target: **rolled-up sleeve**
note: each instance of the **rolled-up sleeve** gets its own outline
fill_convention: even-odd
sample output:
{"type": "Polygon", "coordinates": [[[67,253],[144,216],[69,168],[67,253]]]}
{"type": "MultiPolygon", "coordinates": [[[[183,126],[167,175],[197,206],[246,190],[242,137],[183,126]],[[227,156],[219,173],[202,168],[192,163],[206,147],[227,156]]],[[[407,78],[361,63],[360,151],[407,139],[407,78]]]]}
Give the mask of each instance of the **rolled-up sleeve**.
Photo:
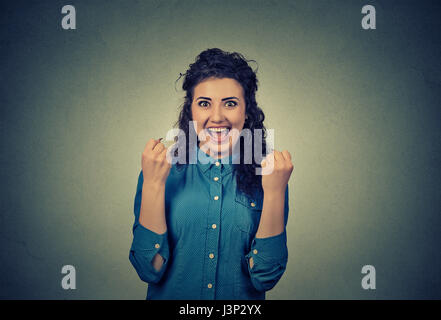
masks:
{"type": "Polygon", "coordinates": [[[249,272],[253,286],[259,291],[267,291],[273,288],[281,278],[286,268],[288,257],[286,226],[287,223],[289,210],[288,186],[285,193],[284,218],[285,227],[283,232],[278,235],[265,238],[255,238],[252,240],[250,252],[246,255],[249,272]],[[251,268],[249,260],[253,257],[253,267],[251,268]]]}
{"type": "Polygon", "coordinates": [[[143,176],[141,171],[138,180],[137,192],[135,198],[134,207],[135,221],[133,227],[133,240],[130,250],[129,259],[140,278],[142,280],[148,283],[158,283],[162,277],[167,267],[170,252],[169,251],[168,232],[161,234],[156,233],[141,225],[139,221],[142,193],[143,176]],[[161,255],[164,261],[159,271],[153,267],[152,261],[156,254],[161,255]]]}

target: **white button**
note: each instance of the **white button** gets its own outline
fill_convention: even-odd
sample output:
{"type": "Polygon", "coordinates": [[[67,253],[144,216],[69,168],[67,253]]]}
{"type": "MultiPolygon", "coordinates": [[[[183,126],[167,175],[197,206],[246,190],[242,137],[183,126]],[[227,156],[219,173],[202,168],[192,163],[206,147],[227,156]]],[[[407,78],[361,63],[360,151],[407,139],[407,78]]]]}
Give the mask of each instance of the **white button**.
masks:
{"type": "Polygon", "coordinates": [[[210,283],[206,286],[211,289],[213,285],[210,283]]]}
{"type": "Polygon", "coordinates": [[[210,253],[209,256],[210,259],[213,259],[214,258],[214,254],[212,253],[210,253]]]}
{"type": "Polygon", "coordinates": [[[213,179],[214,181],[218,181],[220,179],[218,177],[214,177],[213,179]]]}
{"type": "Polygon", "coordinates": [[[218,200],[219,198],[219,196],[215,196],[214,199],[214,200],[218,200]]]}
{"type": "Polygon", "coordinates": [[[212,224],[211,228],[212,226],[212,229],[216,229],[217,227],[217,225],[216,224],[212,224]]]}
{"type": "Polygon", "coordinates": [[[220,166],[220,162],[218,161],[216,161],[215,164],[217,167],[220,166]]]}
{"type": "Polygon", "coordinates": [[[157,249],[161,247],[160,246],[157,242],[155,245],[156,250],[157,249]]]}
{"type": "Polygon", "coordinates": [[[253,251],[254,254],[257,254],[258,252],[257,248],[256,250],[255,248],[253,251]]]}
{"type": "Polygon", "coordinates": [[[251,202],[251,206],[254,207],[257,205],[253,202],[251,202]]]}

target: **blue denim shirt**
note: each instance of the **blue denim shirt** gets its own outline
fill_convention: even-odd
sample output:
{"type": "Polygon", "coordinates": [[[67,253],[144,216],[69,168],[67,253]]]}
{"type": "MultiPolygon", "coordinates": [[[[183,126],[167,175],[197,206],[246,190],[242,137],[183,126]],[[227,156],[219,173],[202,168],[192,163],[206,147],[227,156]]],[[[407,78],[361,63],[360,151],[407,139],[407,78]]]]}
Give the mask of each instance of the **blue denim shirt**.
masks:
{"type": "MultiPolygon", "coordinates": [[[[134,205],[135,221],[133,227],[133,240],[130,251],[129,259],[141,279],[148,283],[147,299],[187,299],[191,300],[232,299],[265,299],[265,291],[272,289],[285,271],[288,255],[286,243],[286,228],[281,234],[266,238],[256,238],[255,235],[259,224],[263,202],[263,193],[257,193],[251,198],[238,190],[233,172],[232,157],[228,158],[229,164],[225,164],[200,151],[204,159],[198,158],[197,163],[185,165],[178,170],[176,164],[172,166],[165,186],[165,208],[167,231],[163,234],[158,234],[139,224],[143,179],[142,170],[139,175],[134,205]],[[160,271],[154,269],[152,263],[153,258],[158,253],[165,259],[160,271]],[[249,264],[249,257],[253,257],[253,269],[249,264]]],[[[289,211],[287,186],[285,196],[284,212],[286,225],[289,211]]]]}

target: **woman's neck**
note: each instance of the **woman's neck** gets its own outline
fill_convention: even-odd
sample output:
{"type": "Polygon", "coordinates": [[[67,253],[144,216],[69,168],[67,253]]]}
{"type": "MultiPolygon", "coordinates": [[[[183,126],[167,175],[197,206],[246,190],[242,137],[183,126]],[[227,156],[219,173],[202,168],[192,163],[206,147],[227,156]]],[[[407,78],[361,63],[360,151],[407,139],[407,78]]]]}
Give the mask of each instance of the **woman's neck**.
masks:
{"type": "Polygon", "coordinates": [[[198,144],[198,148],[204,152],[206,154],[214,159],[218,160],[219,159],[226,158],[230,156],[232,156],[232,152],[231,147],[229,148],[228,152],[219,153],[215,152],[212,152],[211,148],[208,148],[209,149],[207,150],[203,150],[207,148],[202,149],[200,146],[200,141],[198,144]],[[209,152],[206,152],[207,151],[209,152]]]}

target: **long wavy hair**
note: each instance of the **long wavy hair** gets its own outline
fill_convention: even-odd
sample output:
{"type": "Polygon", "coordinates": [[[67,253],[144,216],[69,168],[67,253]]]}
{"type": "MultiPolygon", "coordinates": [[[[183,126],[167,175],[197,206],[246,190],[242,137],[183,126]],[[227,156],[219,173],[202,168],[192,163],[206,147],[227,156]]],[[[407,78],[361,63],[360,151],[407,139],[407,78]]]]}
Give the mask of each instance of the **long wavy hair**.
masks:
{"type": "MultiPolygon", "coordinates": [[[[253,156],[255,144],[254,129],[262,129],[262,141],[261,152],[262,156],[266,156],[266,141],[267,133],[263,123],[265,116],[263,112],[258,106],[255,97],[256,92],[258,88],[258,81],[256,76],[257,68],[255,72],[249,65],[248,62],[256,62],[253,60],[246,60],[242,54],[235,52],[230,53],[217,48],[211,48],[200,53],[196,58],[195,62],[189,65],[189,69],[176,80],[177,81],[184,77],[182,88],[186,93],[180,112],[178,121],[174,124],[185,133],[185,141],[189,142],[189,131],[194,130],[193,126],[189,127],[189,121],[192,121],[191,105],[193,100],[194,88],[199,83],[208,78],[230,78],[238,81],[241,85],[244,91],[246,106],[245,112],[247,116],[244,125],[243,129],[250,128],[252,140],[251,143],[253,156]]],[[[260,163],[254,161],[250,164],[244,164],[244,137],[240,136],[241,141],[237,141],[240,145],[240,164],[233,164],[233,172],[236,176],[237,188],[244,193],[251,196],[262,190],[261,175],[256,175],[256,168],[261,168],[260,163]]],[[[193,152],[189,143],[185,143],[187,161],[183,164],[179,162],[176,163],[178,170],[184,165],[188,164],[190,152],[193,152]]],[[[174,137],[175,143],[180,143],[179,135],[174,137]]],[[[175,150],[175,156],[178,156],[178,150],[175,150]]]]}

